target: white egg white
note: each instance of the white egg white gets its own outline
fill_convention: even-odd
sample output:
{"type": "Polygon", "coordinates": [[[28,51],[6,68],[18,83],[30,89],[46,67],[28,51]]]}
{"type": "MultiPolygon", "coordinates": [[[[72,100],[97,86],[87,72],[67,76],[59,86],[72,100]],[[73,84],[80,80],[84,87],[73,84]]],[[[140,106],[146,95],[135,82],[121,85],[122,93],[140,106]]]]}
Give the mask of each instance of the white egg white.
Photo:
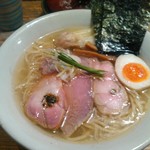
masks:
{"type": "Polygon", "coordinates": [[[132,54],[128,54],[124,55],[120,55],[116,60],[115,65],[115,70],[116,74],[121,82],[127,86],[128,87],[133,89],[138,90],[144,89],[150,86],[150,69],[148,65],[140,58],[139,57],[132,54]],[[123,74],[123,69],[126,64],[128,64],[129,63],[137,63],[142,65],[148,72],[148,78],[143,81],[139,82],[133,82],[125,78],[123,74]]]}

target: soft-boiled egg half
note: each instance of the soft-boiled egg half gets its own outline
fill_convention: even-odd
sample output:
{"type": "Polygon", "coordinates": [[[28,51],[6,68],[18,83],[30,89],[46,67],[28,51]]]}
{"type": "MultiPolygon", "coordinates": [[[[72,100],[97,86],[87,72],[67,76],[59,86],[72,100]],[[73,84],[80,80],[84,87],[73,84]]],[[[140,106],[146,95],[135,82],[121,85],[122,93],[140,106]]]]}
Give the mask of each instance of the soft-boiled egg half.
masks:
{"type": "Polygon", "coordinates": [[[120,81],[128,87],[137,90],[144,89],[149,86],[150,86],[150,69],[148,65],[140,58],[132,54],[128,54],[124,55],[120,55],[116,60],[115,65],[116,76],[117,75],[120,81]]]}

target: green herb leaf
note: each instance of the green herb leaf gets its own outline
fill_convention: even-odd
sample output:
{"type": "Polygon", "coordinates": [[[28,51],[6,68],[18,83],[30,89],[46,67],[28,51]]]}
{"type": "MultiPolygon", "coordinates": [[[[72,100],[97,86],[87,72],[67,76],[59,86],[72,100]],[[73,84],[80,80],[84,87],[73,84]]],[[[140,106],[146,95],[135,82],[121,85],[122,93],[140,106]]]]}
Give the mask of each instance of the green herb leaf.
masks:
{"type": "Polygon", "coordinates": [[[78,68],[88,72],[89,73],[100,76],[101,77],[104,75],[105,71],[103,70],[98,70],[85,66],[81,64],[80,64],[72,58],[66,54],[61,52],[58,52],[58,58],[66,63],[78,68]]]}

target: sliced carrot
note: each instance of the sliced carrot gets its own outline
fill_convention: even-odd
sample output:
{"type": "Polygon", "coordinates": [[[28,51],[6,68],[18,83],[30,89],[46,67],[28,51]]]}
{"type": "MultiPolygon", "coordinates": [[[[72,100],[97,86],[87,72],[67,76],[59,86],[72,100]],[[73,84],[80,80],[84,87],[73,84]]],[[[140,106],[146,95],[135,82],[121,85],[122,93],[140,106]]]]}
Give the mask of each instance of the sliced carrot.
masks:
{"type": "Polygon", "coordinates": [[[92,57],[96,57],[102,60],[108,60],[113,62],[117,59],[116,58],[115,56],[110,56],[98,53],[98,52],[91,51],[80,49],[73,49],[73,53],[79,56],[92,57]]]}
{"type": "Polygon", "coordinates": [[[98,51],[97,47],[92,43],[90,42],[86,42],[85,45],[85,47],[93,51],[98,51]]]}

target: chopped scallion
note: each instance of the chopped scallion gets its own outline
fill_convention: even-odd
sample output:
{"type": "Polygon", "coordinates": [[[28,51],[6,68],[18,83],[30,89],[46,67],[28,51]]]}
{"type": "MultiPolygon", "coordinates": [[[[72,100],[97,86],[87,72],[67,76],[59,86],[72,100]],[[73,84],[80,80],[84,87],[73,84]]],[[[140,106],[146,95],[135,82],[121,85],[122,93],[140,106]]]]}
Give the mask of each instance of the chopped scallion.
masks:
{"type": "Polygon", "coordinates": [[[99,70],[88,67],[81,64],[74,60],[73,58],[62,52],[58,52],[58,58],[66,63],[78,68],[88,72],[89,73],[102,77],[104,75],[105,71],[103,70],[99,70]]]}

